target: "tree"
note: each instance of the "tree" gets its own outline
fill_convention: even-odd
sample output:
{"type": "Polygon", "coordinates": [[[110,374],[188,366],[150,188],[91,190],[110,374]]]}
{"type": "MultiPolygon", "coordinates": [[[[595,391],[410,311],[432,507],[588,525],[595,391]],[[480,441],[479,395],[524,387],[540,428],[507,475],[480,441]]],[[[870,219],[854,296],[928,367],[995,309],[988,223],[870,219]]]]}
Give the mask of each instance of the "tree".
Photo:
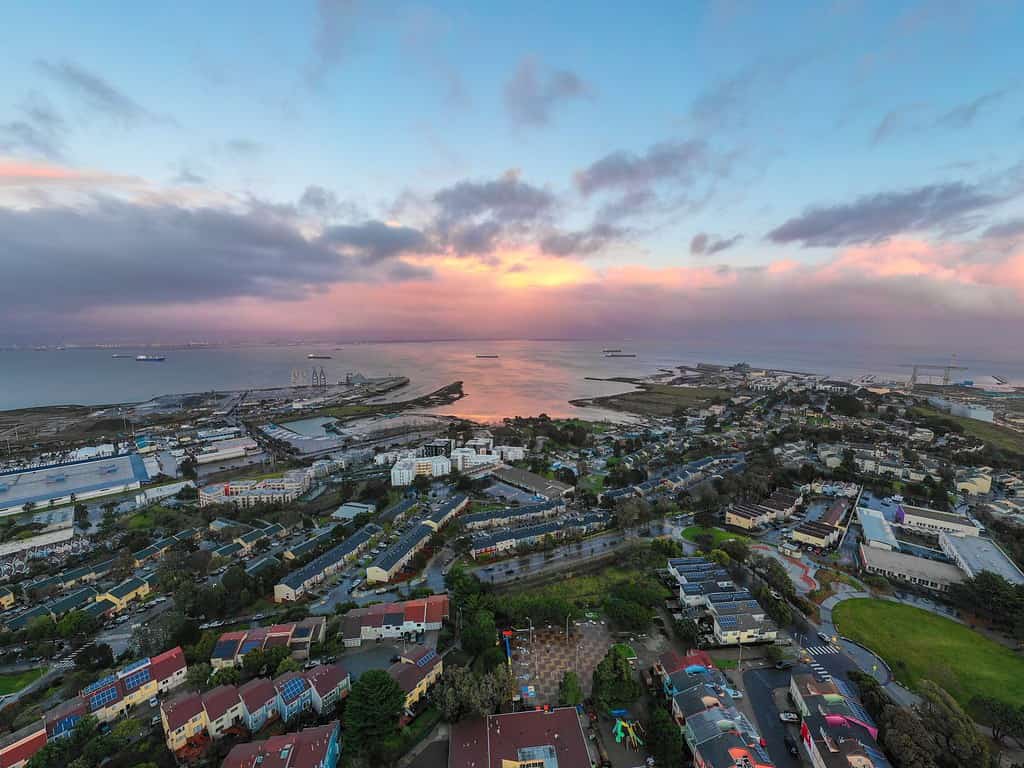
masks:
{"type": "Polygon", "coordinates": [[[739,539],[730,539],[725,541],[720,545],[720,549],[727,553],[732,560],[741,563],[746,562],[750,555],[750,548],[746,541],[739,539]]]}
{"type": "Polygon", "coordinates": [[[220,668],[213,673],[210,679],[211,686],[229,685],[233,685],[238,683],[240,679],[240,673],[235,667],[229,666],[220,668]]]}
{"type": "Polygon", "coordinates": [[[977,696],[970,701],[970,707],[977,715],[978,720],[991,728],[993,740],[1001,744],[1005,736],[1020,736],[1024,731],[1024,708],[1019,708],[1003,700],[991,697],[977,696]]]}
{"type": "Polygon", "coordinates": [[[951,768],[962,766],[987,766],[989,761],[989,751],[987,745],[982,739],[973,722],[960,707],[948,692],[929,680],[922,680],[919,685],[919,690],[922,700],[917,710],[926,731],[939,741],[941,748],[938,760],[939,764],[951,768]]]}
{"type": "Polygon", "coordinates": [[[699,648],[700,632],[698,625],[693,620],[684,618],[674,622],[673,628],[676,636],[686,650],[694,650],[699,648]]]}
{"type": "Polygon", "coordinates": [[[369,670],[361,675],[353,686],[345,707],[344,722],[348,742],[361,754],[373,756],[379,752],[385,739],[396,731],[399,718],[404,708],[405,695],[397,683],[385,670],[369,670]]]}
{"type": "Polygon", "coordinates": [[[646,748],[654,758],[656,766],[676,766],[680,764],[683,752],[683,745],[682,732],[665,709],[661,707],[654,707],[646,728],[647,741],[646,748]]]}
{"type": "Polygon", "coordinates": [[[482,609],[475,612],[462,629],[461,637],[463,649],[469,654],[476,655],[482,652],[488,647],[494,645],[496,640],[496,628],[494,615],[491,611],[482,609]]]}
{"type": "Polygon", "coordinates": [[[424,475],[418,475],[413,479],[412,486],[418,493],[425,493],[429,491],[431,486],[431,478],[424,475]]]}
{"type": "Polygon", "coordinates": [[[297,660],[290,656],[288,656],[281,660],[276,669],[275,676],[279,676],[286,673],[299,671],[301,670],[301,666],[297,660]]]}
{"type": "Polygon", "coordinates": [[[97,623],[95,619],[82,611],[78,610],[72,610],[62,617],[57,624],[57,632],[61,637],[66,639],[78,635],[90,633],[94,631],[97,623]]]}
{"type": "Polygon", "coordinates": [[[211,671],[211,666],[207,663],[198,663],[187,666],[186,681],[189,688],[201,690],[207,687],[211,671]]]}
{"type": "Polygon", "coordinates": [[[592,697],[601,710],[612,709],[632,703],[640,695],[641,689],[639,682],[635,678],[624,647],[613,645],[593,672],[592,697]]]}
{"type": "Polygon", "coordinates": [[[512,697],[507,685],[508,671],[501,667],[481,676],[473,673],[466,667],[448,667],[433,694],[433,698],[443,718],[449,722],[455,722],[467,717],[478,717],[492,714],[505,701],[512,697]]]}
{"type": "Polygon", "coordinates": [[[114,665],[114,658],[111,646],[105,643],[99,643],[83,647],[79,652],[75,660],[76,666],[82,669],[93,671],[110,668],[114,665]]]}
{"type": "Polygon", "coordinates": [[[194,457],[186,456],[179,464],[179,469],[183,477],[193,481],[197,479],[197,463],[194,457]]]}
{"type": "Polygon", "coordinates": [[[775,645],[769,645],[765,651],[765,655],[768,661],[774,664],[782,660],[784,656],[784,653],[780,647],[775,645]]]}
{"type": "Polygon", "coordinates": [[[572,670],[567,670],[564,674],[559,687],[559,704],[566,706],[575,706],[582,703],[584,697],[578,676],[572,670]]]}

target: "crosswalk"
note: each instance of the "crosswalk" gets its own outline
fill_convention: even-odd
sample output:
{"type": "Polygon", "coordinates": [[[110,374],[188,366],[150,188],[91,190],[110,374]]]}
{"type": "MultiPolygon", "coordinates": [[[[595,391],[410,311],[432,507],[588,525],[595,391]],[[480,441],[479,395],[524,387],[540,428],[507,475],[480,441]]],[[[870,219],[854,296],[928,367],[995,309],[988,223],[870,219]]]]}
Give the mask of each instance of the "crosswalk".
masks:
{"type": "Polygon", "coordinates": [[[832,676],[826,669],[816,662],[811,661],[809,665],[813,672],[820,679],[826,681],[832,681],[832,676]]]}
{"type": "Polygon", "coordinates": [[[836,645],[829,644],[827,645],[821,645],[808,647],[803,650],[813,656],[822,656],[832,654],[838,654],[840,650],[836,645]]]}

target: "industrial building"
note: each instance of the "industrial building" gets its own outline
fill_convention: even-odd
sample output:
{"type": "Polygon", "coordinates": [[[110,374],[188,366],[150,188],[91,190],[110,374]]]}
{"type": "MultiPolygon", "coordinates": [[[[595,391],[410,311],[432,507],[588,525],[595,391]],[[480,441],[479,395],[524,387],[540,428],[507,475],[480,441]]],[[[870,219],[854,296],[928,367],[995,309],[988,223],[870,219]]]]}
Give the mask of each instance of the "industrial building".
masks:
{"type": "Polygon", "coordinates": [[[969,578],[973,578],[986,570],[1002,577],[1012,584],[1024,585],[1024,574],[999,546],[994,540],[977,536],[959,536],[943,533],[939,537],[940,548],[960,570],[969,578]]]}
{"type": "Polygon", "coordinates": [[[946,562],[919,557],[901,552],[872,547],[867,547],[861,544],[859,550],[861,563],[868,572],[884,576],[888,578],[907,582],[937,591],[945,591],[950,584],[962,582],[965,578],[956,566],[946,562]]]}
{"type": "Polygon", "coordinates": [[[955,513],[938,511],[923,507],[901,504],[897,510],[894,522],[899,525],[933,533],[947,532],[959,535],[977,536],[980,531],[971,519],[963,515],[955,513]]]}
{"type": "Polygon", "coordinates": [[[566,496],[573,491],[573,486],[561,482],[556,480],[552,480],[528,471],[513,467],[503,466],[495,470],[492,474],[498,480],[514,487],[548,499],[554,499],[566,496]]]}
{"type": "Polygon", "coordinates": [[[52,507],[139,489],[149,478],[142,457],[137,454],[125,454],[4,472],[0,473],[0,516],[21,513],[26,509],[52,507]]]}
{"type": "Polygon", "coordinates": [[[858,518],[862,528],[864,541],[868,546],[891,551],[899,549],[899,543],[891,525],[879,511],[859,507],[857,511],[858,518]]]}

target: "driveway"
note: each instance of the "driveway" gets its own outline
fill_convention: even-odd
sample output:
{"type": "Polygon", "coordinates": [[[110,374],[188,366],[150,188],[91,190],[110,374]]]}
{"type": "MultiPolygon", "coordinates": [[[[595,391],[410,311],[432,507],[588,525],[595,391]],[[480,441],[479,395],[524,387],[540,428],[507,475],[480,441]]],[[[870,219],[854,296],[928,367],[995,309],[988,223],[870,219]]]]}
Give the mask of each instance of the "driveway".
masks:
{"type": "Polygon", "coordinates": [[[747,670],[743,673],[742,678],[746,696],[746,706],[740,708],[748,717],[752,717],[759,731],[766,741],[766,747],[777,768],[800,768],[802,762],[790,754],[784,743],[787,732],[798,740],[799,736],[799,726],[789,725],[779,721],[779,709],[776,701],[785,700],[785,691],[789,689],[790,673],[769,668],[747,670]]]}

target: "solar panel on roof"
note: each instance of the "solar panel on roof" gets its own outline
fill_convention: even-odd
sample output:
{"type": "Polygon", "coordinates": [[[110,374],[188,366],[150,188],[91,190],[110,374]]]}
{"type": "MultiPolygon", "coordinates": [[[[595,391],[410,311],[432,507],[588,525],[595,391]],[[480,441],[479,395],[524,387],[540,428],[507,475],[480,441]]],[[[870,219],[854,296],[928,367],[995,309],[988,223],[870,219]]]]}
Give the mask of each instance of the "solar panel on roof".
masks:
{"type": "Polygon", "coordinates": [[[300,695],[304,690],[306,686],[306,681],[302,678],[291,678],[285,682],[282,688],[282,697],[287,701],[291,701],[300,695]]]}
{"type": "Polygon", "coordinates": [[[240,654],[243,655],[253,650],[259,649],[263,647],[263,642],[262,638],[257,640],[248,640],[243,643],[239,651],[240,654]]]}
{"type": "Polygon", "coordinates": [[[719,626],[725,629],[731,629],[738,626],[738,619],[734,616],[718,616],[717,619],[719,626]]]}
{"type": "Polygon", "coordinates": [[[82,690],[82,694],[86,695],[111,684],[116,681],[116,676],[110,675],[99,680],[87,686],[82,690]]]}
{"type": "Polygon", "coordinates": [[[227,640],[223,641],[220,641],[216,644],[211,657],[218,658],[228,658],[234,655],[237,645],[237,640],[227,640]]]}
{"type": "Polygon", "coordinates": [[[147,667],[132,673],[131,673],[124,678],[124,684],[126,691],[132,691],[150,681],[151,677],[150,673],[150,669],[147,667]]]}
{"type": "Polygon", "coordinates": [[[128,664],[119,671],[119,676],[124,676],[135,670],[150,664],[151,659],[147,657],[128,664]]]}
{"type": "Polygon", "coordinates": [[[421,658],[416,662],[418,667],[422,668],[429,664],[436,656],[436,650],[431,649],[421,658]]]}
{"type": "Polygon", "coordinates": [[[95,711],[103,708],[109,704],[117,700],[119,696],[117,689],[113,686],[106,689],[102,690],[90,699],[90,710],[95,711]]]}

